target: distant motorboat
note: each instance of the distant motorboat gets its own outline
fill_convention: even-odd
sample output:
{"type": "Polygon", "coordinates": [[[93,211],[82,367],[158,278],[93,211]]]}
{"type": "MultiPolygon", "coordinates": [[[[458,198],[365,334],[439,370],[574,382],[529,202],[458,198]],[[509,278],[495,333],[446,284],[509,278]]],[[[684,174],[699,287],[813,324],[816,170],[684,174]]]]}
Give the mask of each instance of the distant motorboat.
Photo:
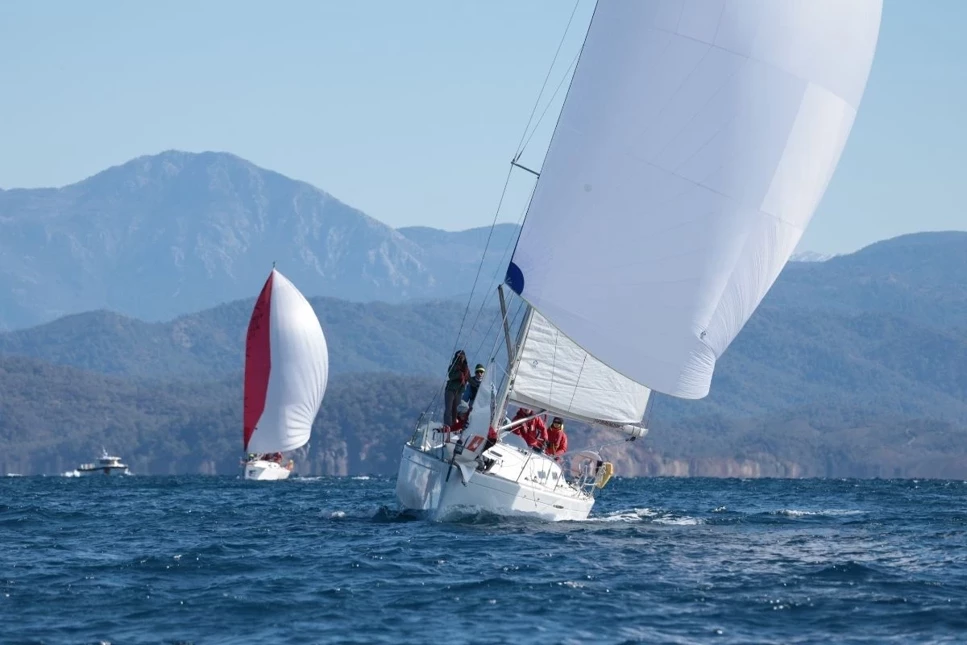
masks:
{"type": "Polygon", "coordinates": [[[116,456],[110,455],[102,447],[102,456],[94,463],[81,464],[75,471],[79,476],[100,475],[132,475],[126,464],[122,463],[120,457],[116,456]]]}

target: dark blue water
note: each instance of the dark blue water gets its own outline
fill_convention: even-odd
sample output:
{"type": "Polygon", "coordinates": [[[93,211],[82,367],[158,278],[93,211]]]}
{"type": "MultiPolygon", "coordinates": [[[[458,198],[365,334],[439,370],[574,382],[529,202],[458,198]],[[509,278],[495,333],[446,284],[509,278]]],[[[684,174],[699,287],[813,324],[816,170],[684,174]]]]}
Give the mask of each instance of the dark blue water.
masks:
{"type": "Polygon", "coordinates": [[[814,643],[967,642],[967,482],[665,479],[612,480],[587,522],[554,524],[476,516],[440,523],[401,517],[394,511],[393,480],[329,478],[262,483],[210,477],[133,477],[125,478],[7,478],[0,481],[0,642],[5,643],[727,643],[814,643]]]}

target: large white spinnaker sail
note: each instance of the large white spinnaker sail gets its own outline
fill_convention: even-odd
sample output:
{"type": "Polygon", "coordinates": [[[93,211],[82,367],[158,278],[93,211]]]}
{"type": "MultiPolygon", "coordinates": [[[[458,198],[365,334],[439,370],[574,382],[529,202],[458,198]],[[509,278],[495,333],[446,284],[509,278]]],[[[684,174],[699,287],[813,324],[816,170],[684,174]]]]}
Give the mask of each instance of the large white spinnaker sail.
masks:
{"type": "Polygon", "coordinates": [[[707,395],[716,362],[752,314],[793,252],[839,161],[866,84],[878,36],[882,0],[599,0],[508,271],[507,283],[571,341],[633,382],[684,399],[707,395]]]}
{"type": "Polygon", "coordinates": [[[309,441],[312,425],[323,400],[328,380],[328,348],[320,323],[310,304],[298,289],[280,272],[273,268],[256,302],[247,332],[245,361],[243,443],[245,450],[256,453],[284,452],[298,449],[309,441]]]}

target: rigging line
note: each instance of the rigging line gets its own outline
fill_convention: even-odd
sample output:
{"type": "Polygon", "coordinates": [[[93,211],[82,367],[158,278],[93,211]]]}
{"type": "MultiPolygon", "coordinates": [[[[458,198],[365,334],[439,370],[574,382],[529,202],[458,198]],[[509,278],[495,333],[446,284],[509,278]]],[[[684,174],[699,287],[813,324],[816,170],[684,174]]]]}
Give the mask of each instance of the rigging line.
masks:
{"type": "Polygon", "coordinates": [[[552,104],[555,97],[556,97],[568,76],[574,67],[580,55],[580,50],[572,60],[572,61],[551,97],[549,101],[530,134],[518,153],[520,155],[529,144],[552,104]]]}
{"type": "Polygon", "coordinates": [[[624,438],[602,444],[595,446],[591,445],[580,449],[568,450],[573,454],[577,454],[586,451],[596,452],[600,453],[604,450],[630,441],[628,438],[624,438]]]}
{"type": "Polygon", "coordinates": [[[451,352],[455,352],[459,344],[461,335],[471,306],[476,288],[491,241],[496,223],[501,207],[506,196],[509,183],[513,170],[513,165],[508,170],[505,181],[488,235],[484,250],[481,257],[470,294],[453,347],[451,352]]]}
{"type": "MultiPolygon", "coordinates": [[[[517,318],[525,308],[522,300],[518,304],[517,311],[510,317],[511,322],[510,326],[513,330],[517,322],[517,318]]],[[[499,334],[495,336],[495,341],[491,350],[491,356],[495,358],[497,354],[497,347],[499,346],[501,338],[499,334]]],[[[501,369],[505,374],[504,379],[510,378],[510,376],[513,368],[512,361],[509,361],[505,368],[501,369]]],[[[503,386],[503,379],[499,385],[503,386]]],[[[519,346],[515,351],[516,352],[520,350],[519,346]]],[[[510,310],[508,307],[508,315],[510,315],[510,310]]]]}
{"type": "MultiPolygon", "coordinates": [[[[559,85],[563,85],[564,80],[567,78],[571,66],[573,66],[575,74],[578,66],[592,28],[595,16],[597,16],[598,0],[595,0],[594,9],[583,41],[574,60],[562,79],[559,85]]],[[[573,84],[573,74],[571,81],[565,94],[564,101],[555,124],[555,132],[560,122],[560,121],[567,103],[571,88],[573,84]]],[[[531,137],[525,142],[524,147],[528,145],[536,130],[536,129],[531,133],[531,137]]],[[[549,108],[551,103],[550,102],[544,111],[545,115],[549,108]]],[[[553,133],[550,141],[553,143],[553,133]]],[[[559,89],[555,91],[555,96],[559,89]]],[[[541,119],[543,119],[544,114],[542,114],[541,119]]]]}
{"type": "MultiPolygon", "coordinates": [[[[468,340],[473,337],[474,332],[477,330],[477,325],[484,311],[487,307],[488,301],[488,297],[483,297],[472,324],[468,333],[468,340]]],[[[488,291],[496,289],[494,283],[497,279],[497,273],[499,273],[499,264],[498,269],[494,276],[493,281],[490,283],[488,291]]],[[[492,321],[484,335],[485,337],[489,335],[490,331],[493,326],[493,322],[492,321]]],[[[485,338],[481,340],[481,344],[478,348],[478,352],[485,342],[485,338]]],[[[498,318],[500,317],[499,309],[494,315],[498,318]]],[[[503,255],[500,260],[503,261],[503,255]]]]}
{"type": "MultiPolygon", "coordinates": [[[[502,324],[506,317],[509,322],[510,327],[512,330],[517,317],[520,313],[522,305],[518,304],[518,309],[512,316],[509,307],[506,316],[500,314],[497,318],[502,324]]],[[[501,334],[499,333],[494,336],[495,340],[488,355],[489,361],[495,361],[498,351],[497,349],[503,339],[501,334]]],[[[483,337],[480,348],[482,349],[486,340],[487,336],[489,336],[489,329],[488,334],[483,337]]]]}
{"type": "Polygon", "coordinates": [[[523,132],[515,154],[515,159],[519,158],[522,151],[522,145],[535,115],[552,71],[556,62],[576,12],[581,0],[576,0],[566,26],[551,62],[537,98],[533,108],[523,132]]]}
{"type": "MultiPolygon", "coordinates": [[[[479,356],[483,349],[494,328],[495,323],[501,322],[506,318],[498,312],[492,319],[492,320],[486,331],[481,336],[480,341],[476,349],[476,355],[479,356]]],[[[493,359],[493,354],[488,355],[488,359],[493,359]]],[[[499,341],[501,337],[499,334],[496,337],[499,341]]]]}
{"type": "MultiPolygon", "coordinates": [[[[508,328],[513,329],[514,320],[519,313],[523,305],[519,303],[517,312],[514,314],[514,318],[510,318],[510,312],[509,307],[505,314],[498,316],[498,321],[502,324],[505,320],[509,320],[508,328]]],[[[501,343],[503,334],[499,333],[494,336],[495,340],[493,344],[489,356],[491,361],[495,361],[498,352],[498,348],[501,343]]],[[[484,337],[484,342],[489,334],[489,328],[488,333],[484,337]]],[[[511,367],[508,363],[508,369],[511,367]]]]}
{"type": "MultiPolygon", "coordinates": [[[[507,271],[504,262],[517,240],[512,236],[507,239],[507,243],[504,247],[504,252],[500,254],[500,260],[494,270],[494,274],[490,284],[492,289],[496,289],[503,281],[500,276],[501,270],[507,271]]],[[[531,187],[530,194],[527,199],[517,218],[517,228],[520,229],[529,208],[531,201],[534,197],[534,191],[537,190],[537,181],[531,187]]],[[[488,301],[484,300],[480,304],[480,309],[477,310],[477,315],[470,329],[470,333],[472,334],[477,325],[477,321],[482,313],[488,301]]],[[[518,229],[518,235],[521,233],[518,229]]]]}
{"type": "MultiPolygon", "coordinates": [[[[514,166],[511,165],[508,171],[495,214],[490,229],[483,253],[478,268],[471,291],[451,353],[455,352],[460,342],[460,338],[465,325],[479,278],[493,234],[494,229],[505,197],[514,166]]],[[[572,11],[551,65],[545,78],[544,84],[532,110],[531,117],[528,122],[528,126],[536,111],[548,79],[559,54],[567,33],[581,0],[576,0],[575,5],[572,11]]],[[[526,126],[521,138],[522,142],[528,132],[526,126]]],[[[515,156],[519,158],[520,149],[515,156]]]]}
{"type": "MultiPolygon", "coordinates": [[[[501,270],[506,271],[504,261],[516,241],[513,235],[508,240],[506,245],[494,272],[490,286],[491,289],[496,289],[503,281],[500,277],[501,270]]],[[[536,186],[536,181],[531,190],[530,196],[527,201],[518,218],[516,224],[519,229],[526,214],[536,186]]],[[[468,336],[472,336],[476,328],[476,325],[487,303],[485,298],[481,303],[468,336]]]]}
{"type": "MultiPolygon", "coordinates": [[[[495,334],[493,337],[495,340],[489,353],[485,354],[488,364],[491,362],[496,362],[497,348],[502,339],[500,334],[495,334]]],[[[492,324],[489,330],[488,328],[487,334],[483,336],[477,349],[478,357],[485,347],[487,339],[490,335],[490,331],[494,328],[492,324]]],[[[503,322],[503,316],[498,316],[495,322],[503,322]]]]}
{"type": "MultiPolygon", "coordinates": [[[[539,93],[523,132],[508,174],[497,210],[491,228],[490,234],[478,267],[478,277],[486,258],[486,255],[493,232],[512,172],[523,150],[529,143],[543,119],[571,69],[577,60],[577,56],[572,61],[541,114],[529,137],[527,132],[537,111],[551,74],[558,59],[561,49],[566,38],[581,0],[576,0],[563,33],[546,74],[539,93]]],[[[487,302],[485,297],[472,324],[468,336],[472,335],[481,314],[487,302]]],[[[494,281],[498,282],[500,269],[510,244],[509,242],[501,257],[494,275],[494,281]]],[[[461,324],[453,350],[455,352],[465,323],[466,315],[465,311],[464,319],[461,324]]],[[[477,282],[476,277],[474,283],[468,303],[468,310],[471,305],[477,282]]],[[[518,228],[527,212],[527,204],[517,220],[518,228]]],[[[537,183],[531,191],[531,198],[533,195],[533,191],[537,183]]]]}
{"type": "Polygon", "coordinates": [[[436,404],[437,398],[444,390],[446,386],[444,386],[437,389],[432,396],[430,401],[424,410],[420,417],[421,421],[422,421],[434,406],[436,404]]]}

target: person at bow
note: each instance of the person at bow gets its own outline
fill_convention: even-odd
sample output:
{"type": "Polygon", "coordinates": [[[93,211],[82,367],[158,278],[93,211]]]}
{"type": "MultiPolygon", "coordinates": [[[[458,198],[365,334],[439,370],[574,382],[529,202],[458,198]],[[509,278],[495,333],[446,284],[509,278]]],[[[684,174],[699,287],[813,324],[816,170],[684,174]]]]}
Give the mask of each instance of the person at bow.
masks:
{"type": "Polygon", "coordinates": [[[453,425],[457,417],[457,408],[462,397],[464,389],[470,377],[469,367],[464,350],[458,350],[451,361],[448,371],[448,378],[445,389],[444,402],[444,425],[448,427],[453,425]]]}

